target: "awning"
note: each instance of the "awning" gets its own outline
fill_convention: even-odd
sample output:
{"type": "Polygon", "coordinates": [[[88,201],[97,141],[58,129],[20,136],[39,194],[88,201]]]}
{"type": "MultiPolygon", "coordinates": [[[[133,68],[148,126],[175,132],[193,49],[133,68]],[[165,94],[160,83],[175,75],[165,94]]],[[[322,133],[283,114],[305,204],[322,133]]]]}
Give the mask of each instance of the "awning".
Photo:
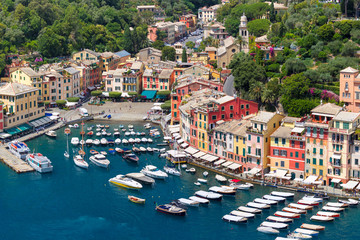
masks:
{"type": "Polygon", "coordinates": [[[246,173],[253,175],[254,175],[260,172],[262,170],[258,168],[254,168],[252,169],[246,173]]]}
{"type": "Polygon", "coordinates": [[[184,151],[187,153],[192,155],[198,152],[199,152],[199,150],[194,148],[190,146],[191,147],[186,148],[184,151]]]}
{"type": "Polygon", "coordinates": [[[332,178],[331,183],[340,183],[341,181],[341,179],[333,179],[332,178]]]}
{"type": "Polygon", "coordinates": [[[177,143],[180,144],[184,142],[184,140],[180,138],[180,139],[177,140],[177,143]]]}
{"type": "Polygon", "coordinates": [[[180,128],[172,128],[171,130],[170,128],[170,133],[174,134],[172,133],[178,133],[180,130],[180,128]]]}
{"type": "Polygon", "coordinates": [[[11,134],[5,133],[0,133],[0,137],[1,139],[5,139],[11,137],[11,134]]]}
{"type": "Polygon", "coordinates": [[[156,111],[160,111],[163,109],[159,106],[154,106],[150,109],[156,111]]]}
{"type": "Polygon", "coordinates": [[[76,102],[67,102],[66,105],[67,107],[71,107],[76,105],[78,103],[76,102]]]}
{"type": "Polygon", "coordinates": [[[189,144],[185,142],[180,145],[181,148],[185,148],[189,146],[189,144]]]}
{"type": "Polygon", "coordinates": [[[31,129],[32,127],[29,125],[25,123],[26,124],[22,124],[18,126],[3,130],[6,132],[6,133],[12,136],[31,129]]]}
{"type": "Polygon", "coordinates": [[[30,122],[29,121],[29,125],[36,128],[39,127],[43,126],[53,121],[48,117],[46,116],[47,117],[40,118],[36,120],[34,120],[30,122]]]}
{"type": "Polygon", "coordinates": [[[105,97],[109,97],[109,92],[102,92],[102,95],[105,97]]]}
{"type": "Polygon", "coordinates": [[[303,182],[305,180],[301,178],[295,178],[294,181],[297,182],[303,182]]]}
{"type": "Polygon", "coordinates": [[[310,176],[309,176],[304,180],[304,184],[314,184],[314,183],[318,178],[318,176],[312,175],[310,176]]]}
{"type": "Polygon", "coordinates": [[[175,150],[170,150],[166,152],[172,157],[177,158],[182,157],[186,157],[188,156],[184,153],[186,152],[175,150]]]}
{"type": "Polygon", "coordinates": [[[294,128],[293,128],[291,132],[297,133],[301,133],[306,129],[304,128],[296,127],[294,128]]]}
{"type": "Polygon", "coordinates": [[[155,96],[157,91],[155,90],[144,90],[141,94],[141,95],[146,97],[146,99],[153,99],[155,96]]]}
{"type": "Polygon", "coordinates": [[[52,120],[56,120],[60,117],[58,116],[50,116],[49,118],[52,120]]]}
{"type": "Polygon", "coordinates": [[[349,180],[351,181],[349,181],[341,187],[345,188],[343,189],[347,189],[351,190],[355,188],[359,183],[360,182],[349,180]]]}
{"type": "Polygon", "coordinates": [[[225,162],[227,161],[223,159],[221,159],[217,161],[213,164],[216,165],[220,165],[225,162]]]}
{"type": "Polygon", "coordinates": [[[225,122],[224,120],[220,120],[215,123],[219,125],[225,122]]]}
{"type": "Polygon", "coordinates": [[[209,162],[213,162],[217,160],[218,158],[219,160],[219,157],[209,154],[205,154],[207,155],[204,155],[200,158],[203,160],[205,160],[209,162]]]}
{"type": "Polygon", "coordinates": [[[59,116],[61,114],[58,112],[54,112],[53,111],[52,116],[59,116]]]}
{"type": "Polygon", "coordinates": [[[333,154],[332,157],[334,159],[341,159],[341,154],[333,154]]]}
{"type": "Polygon", "coordinates": [[[225,163],[221,164],[221,166],[226,167],[230,166],[233,162],[227,161],[225,163]]]}
{"type": "Polygon", "coordinates": [[[96,87],[90,86],[87,88],[91,91],[95,89],[96,89],[96,87]]]}
{"type": "Polygon", "coordinates": [[[181,136],[179,135],[177,135],[175,136],[174,137],[175,140],[180,140],[181,138],[181,136]]]}
{"type": "Polygon", "coordinates": [[[234,170],[239,168],[243,165],[241,165],[237,163],[235,163],[231,164],[231,165],[226,168],[228,168],[232,170],[234,170]]]}
{"type": "Polygon", "coordinates": [[[207,153],[200,151],[192,155],[194,158],[199,158],[205,155],[207,153]]]}
{"type": "Polygon", "coordinates": [[[275,175],[276,178],[281,178],[285,177],[285,176],[288,171],[286,170],[281,169],[277,169],[275,175]]]}
{"type": "Polygon", "coordinates": [[[131,97],[127,92],[123,92],[121,95],[121,97],[128,97],[126,98],[131,97]]]}

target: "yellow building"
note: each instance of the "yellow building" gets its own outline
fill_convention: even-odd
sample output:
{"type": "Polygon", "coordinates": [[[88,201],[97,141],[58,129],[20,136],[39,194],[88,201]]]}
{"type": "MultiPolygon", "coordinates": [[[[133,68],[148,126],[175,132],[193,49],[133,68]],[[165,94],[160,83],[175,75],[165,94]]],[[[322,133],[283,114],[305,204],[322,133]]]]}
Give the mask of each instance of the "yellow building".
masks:
{"type": "Polygon", "coordinates": [[[235,161],[239,162],[245,162],[246,158],[246,130],[251,124],[250,120],[246,119],[242,119],[244,120],[233,120],[236,124],[236,128],[232,131],[234,136],[233,140],[234,152],[234,157],[235,161]]]}
{"type": "Polygon", "coordinates": [[[4,128],[10,128],[30,121],[36,119],[45,115],[45,111],[43,106],[38,106],[38,89],[27,85],[16,83],[7,83],[6,85],[0,88],[0,99],[4,104],[4,108],[6,112],[4,116],[4,128]]]}
{"type": "Polygon", "coordinates": [[[205,51],[208,55],[209,59],[209,61],[216,61],[217,59],[217,48],[213,47],[207,47],[206,46],[205,51]]]}
{"type": "Polygon", "coordinates": [[[198,135],[198,149],[203,151],[207,152],[209,148],[208,147],[208,142],[209,144],[208,137],[207,129],[208,123],[207,114],[207,110],[201,111],[201,109],[200,108],[197,114],[197,121],[198,127],[197,125],[198,135]]]}
{"type": "Polygon", "coordinates": [[[99,58],[101,54],[94,51],[87,49],[85,49],[83,50],[73,54],[72,58],[74,59],[72,60],[99,60],[99,58]]]}

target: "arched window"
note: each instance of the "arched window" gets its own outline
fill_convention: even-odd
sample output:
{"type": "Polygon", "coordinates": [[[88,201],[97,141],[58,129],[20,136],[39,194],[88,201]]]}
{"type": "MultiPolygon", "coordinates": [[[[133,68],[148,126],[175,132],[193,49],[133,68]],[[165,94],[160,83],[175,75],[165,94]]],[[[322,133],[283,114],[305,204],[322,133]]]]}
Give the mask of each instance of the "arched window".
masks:
{"type": "Polygon", "coordinates": [[[345,85],[345,89],[348,89],[348,82],[346,82],[345,85]]]}

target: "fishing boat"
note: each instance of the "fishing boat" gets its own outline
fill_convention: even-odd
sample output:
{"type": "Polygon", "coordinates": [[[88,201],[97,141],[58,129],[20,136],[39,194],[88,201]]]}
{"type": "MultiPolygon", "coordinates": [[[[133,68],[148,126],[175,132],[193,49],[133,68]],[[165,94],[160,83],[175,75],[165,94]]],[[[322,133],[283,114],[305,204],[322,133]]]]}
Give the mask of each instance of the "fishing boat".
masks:
{"type": "Polygon", "coordinates": [[[232,215],[241,217],[250,218],[254,218],[255,216],[256,215],[251,213],[239,211],[238,210],[234,210],[229,213],[232,215]]]}
{"type": "Polygon", "coordinates": [[[305,205],[294,203],[290,203],[288,206],[288,207],[297,209],[306,210],[312,210],[313,208],[313,206],[305,205]]]}
{"type": "Polygon", "coordinates": [[[263,199],[259,198],[256,198],[255,197],[254,202],[264,204],[271,205],[275,205],[279,202],[272,200],[263,199]]]}
{"type": "Polygon", "coordinates": [[[287,198],[294,197],[294,193],[285,192],[273,191],[272,190],[271,195],[281,197],[287,198]]]}
{"type": "Polygon", "coordinates": [[[313,206],[318,206],[319,204],[319,202],[306,200],[302,200],[300,199],[297,203],[299,204],[313,206]]]}
{"type": "Polygon", "coordinates": [[[299,227],[311,230],[322,231],[320,230],[325,230],[325,226],[310,224],[308,224],[304,223],[299,227]]]}
{"type": "Polygon", "coordinates": [[[244,212],[246,212],[254,214],[261,214],[262,212],[262,210],[254,208],[242,206],[241,206],[237,209],[244,212]]]}
{"type": "Polygon", "coordinates": [[[332,217],[320,216],[314,215],[309,219],[313,221],[327,222],[334,221],[334,218],[332,217]]]}
{"type": "Polygon", "coordinates": [[[95,154],[99,154],[99,152],[93,149],[90,149],[90,154],[95,155],[95,154]]]}
{"type": "Polygon", "coordinates": [[[189,199],[200,203],[201,204],[209,204],[210,201],[207,199],[206,199],[199,197],[195,196],[191,196],[190,198],[189,196],[189,199]]]}
{"type": "Polygon", "coordinates": [[[64,133],[67,135],[71,134],[71,129],[69,128],[65,128],[64,133]]]}
{"type": "Polygon", "coordinates": [[[115,185],[130,189],[141,189],[143,186],[138,182],[132,179],[127,177],[124,175],[119,174],[119,175],[110,179],[109,178],[109,182],[115,185]]]}
{"type": "Polygon", "coordinates": [[[92,145],[93,141],[92,139],[88,139],[85,141],[86,145],[92,145]]]}
{"type": "Polygon", "coordinates": [[[216,180],[220,182],[225,182],[228,180],[226,178],[218,174],[216,174],[215,177],[216,180]]]}
{"type": "Polygon", "coordinates": [[[96,139],[93,141],[93,144],[97,146],[100,145],[100,140],[96,139]]]}
{"type": "Polygon", "coordinates": [[[88,159],[96,165],[100,167],[108,168],[107,167],[109,166],[110,162],[103,154],[97,154],[92,156],[88,159]]]}
{"type": "Polygon", "coordinates": [[[274,229],[284,229],[288,228],[288,224],[284,223],[272,222],[265,221],[260,224],[260,226],[266,227],[270,227],[274,229]]]}
{"type": "Polygon", "coordinates": [[[35,153],[31,154],[27,154],[25,158],[27,163],[37,171],[41,173],[53,172],[53,167],[50,160],[45,156],[44,156],[40,153],[35,153]]]}
{"type": "Polygon", "coordinates": [[[294,208],[284,207],[282,210],[282,211],[292,213],[302,214],[306,214],[307,212],[308,211],[294,208]]]}
{"type": "Polygon", "coordinates": [[[263,198],[269,200],[271,200],[279,202],[283,202],[287,199],[286,198],[277,196],[268,195],[264,195],[263,198]]]}
{"type": "Polygon", "coordinates": [[[116,145],[121,144],[121,139],[117,138],[116,140],[115,138],[115,144],[118,144],[116,145]]]}
{"type": "Polygon", "coordinates": [[[316,215],[318,216],[333,217],[340,217],[340,213],[333,212],[323,211],[318,211],[316,215]]]}
{"type": "Polygon", "coordinates": [[[174,167],[167,166],[163,166],[165,167],[163,168],[166,173],[177,176],[181,176],[181,172],[174,167]]]}
{"type": "Polygon", "coordinates": [[[199,202],[189,199],[183,198],[179,198],[178,200],[180,204],[193,207],[197,207],[199,206],[199,202]]]}
{"type": "Polygon", "coordinates": [[[165,205],[160,205],[156,206],[156,210],[160,212],[172,215],[181,216],[185,216],[186,214],[186,210],[182,208],[173,205],[167,204],[163,204],[165,205]]]}
{"type": "Polygon", "coordinates": [[[257,228],[257,231],[262,232],[268,234],[279,234],[279,231],[270,227],[267,227],[261,226],[257,228]]]}
{"type": "Polygon", "coordinates": [[[347,204],[343,203],[329,202],[325,205],[331,207],[333,207],[344,208],[350,206],[347,204]]]}
{"type": "Polygon", "coordinates": [[[107,145],[108,143],[108,141],[104,138],[103,137],[100,141],[101,145],[107,145]]]}
{"type": "Polygon", "coordinates": [[[198,178],[197,181],[201,183],[205,183],[206,185],[207,181],[206,179],[198,178]]]}
{"type": "Polygon", "coordinates": [[[265,219],[268,221],[274,222],[285,223],[292,223],[293,221],[293,219],[281,217],[274,216],[270,216],[265,219]]]}
{"type": "Polygon", "coordinates": [[[71,144],[75,146],[79,145],[79,141],[80,142],[78,137],[73,137],[71,140],[71,144]]]}
{"type": "Polygon", "coordinates": [[[201,190],[196,192],[195,193],[196,197],[197,196],[211,200],[219,200],[219,202],[222,198],[222,195],[217,193],[212,192],[208,192],[201,190]]]}
{"type": "Polygon", "coordinates": [[[207,177],[209,173],[206,171],[204,171],[203,174],[204,177],[207,177]]]}
{"type": "Polygon", "coordinates": [[[310,239],[313,237],[311,236],[306,234],[300,233],[291,233],[286,236],[293,239],[310,239]]]}
{"type": "Polygon", "coordinates": [[[359,203],[359,201],[352,199],[344,200],[346,199],[339,199],[338,202],[341,203],[348,204],[350,206],[357,206],[359,203]]]}
{"type": "Polygon", "coordinates": [[[95,134],[94,133],[93,131],[89,131],[87,134],[87,136],[91,137],[95,134]]]}
{"type": "Polygon", "coordinates": [[[325,206],[321,209],[324,211],[339,212],[346,210],[344,209],[346,208],[342,208],[332,207],[325,206]]]}
{"type": "Polygon", "coordinates": [[[246,223],[248,221],[247,218],[236,216],[227,214],[223,216],[222,219],[227,222],[238,223],[246,223]]]}
{"type": "Polygon", "coordinates": [[[289,218],[300,218],[301,215],[299,214],[286,212],[280,211],[276,211],[274,214],[275,216],[289,218]]]}
{"type": "Polygon", "coordinates": [[[272,206],[265,204],[257,203],[253,202],[248,202],[246,205],[246,206],[259,209],[268,209],[272,206]]]}
{"type": "Polygon", "coordinates": [[[139,160],[139,158],[134,154],[126,154],[122,156],[124,157],[123,158],[130,161],[135,162],[137,163],[139,160]]]}
{"type": "Polygon", "coordinates": [[[312,236],[316,236],[320,233],[318,231],[310,230],[302,228],[297,228],[293,231],[296,233],[300,233],[305,234],[312,236]]]}
{"type": "Polygon", "coordinates": [[[139,204],[145,204],[145,199],[139,198],[134,196],[128,195],[128,199],[132,202],[139,204]]]}
{"type": "Polygon", "coordinates": [[[75,155],[73,158],[73,160],[76,166],[80,167],[81,168],[88,169],[88,165],[89,166],[87,162],[85,161],[81,155],[75,155]]]}
{"type": "Polygon", "coordinates": [[[142,173],[129,173],[127,174],[126,175],[126,176],[131,178],[143,184],[151,185],[155,183],[155,180],[153,178],[146,176],[142,173]]]}
{"type": "Polygon", "coordinates": [[[224,195],[235,195],[236,193],[236,191],[232,189],[227,189],[222,187],[214,186],[212,187],[210,187],[209,190],[210,191],[218,193],[224,195]]]}
{"type": "Polygon", "coordinates": [[[51,130],[47,132],[46,131],[45,135],[51,138],[56,138],[57,136],[56,132],[52,130],[51,130]]]}
{"type": "Polygon", "coordinates": [[[168,177],[168,174],[160,170],[155,166],[151,165],[146,165],[141,171],[141,173],[150,177],[158,179],[164,179],[168,177]]]}

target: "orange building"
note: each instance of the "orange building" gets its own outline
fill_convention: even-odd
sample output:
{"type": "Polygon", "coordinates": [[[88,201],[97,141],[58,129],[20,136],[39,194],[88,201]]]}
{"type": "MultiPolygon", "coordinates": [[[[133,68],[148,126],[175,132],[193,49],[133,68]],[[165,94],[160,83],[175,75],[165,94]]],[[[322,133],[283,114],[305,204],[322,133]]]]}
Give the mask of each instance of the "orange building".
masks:
{"type": "Polygon", "coordinates": [[[359,70],[349,67],[340,71],[340,101],[342,101],[347,105],[346,107],[349,111],[356,112],[360,112],[360,77],[359,70]]]}

